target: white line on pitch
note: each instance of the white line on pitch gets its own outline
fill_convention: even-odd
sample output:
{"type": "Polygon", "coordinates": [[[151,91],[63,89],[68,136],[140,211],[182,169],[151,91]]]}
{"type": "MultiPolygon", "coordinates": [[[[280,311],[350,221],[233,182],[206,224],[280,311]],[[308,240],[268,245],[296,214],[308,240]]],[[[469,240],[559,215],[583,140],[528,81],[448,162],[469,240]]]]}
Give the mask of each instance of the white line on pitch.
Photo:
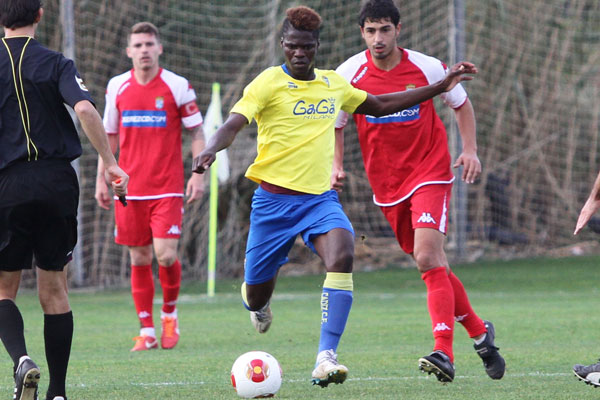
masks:
{"type": "MultiPolygon", "coordinates": [[[[354,381],[358,382],[365,381],[400,381],[423,380],[435,380],[434,376],[418,375],[413,376],[403,377],[363,377],[347,378],[348,382],[354,381]]],[[[136,386],[152,387],[165,386],[203,385],[206,385],[206,382],[155,382],[153,383],[131,383],[131,385],[136,386]]],[[[573,374],[567,373],[553,373],[532,372],[528,373],[505,374],[505,377],[529,377],[533,376],[538,377],[545,377],[570,376],[573,374]]],[[[311,380],[307,378],[305,379],[284,379],[283,382],[294,383],[308,382],[311,380]]],[[[481,375],[473,376],[464,376],[460,375],[455,377],[455,379],[481,379],[485,377],[481,375]]]]}
{"type": "MultiPolygon", "coordinates": [[[[205,294],[198,294],[194,295],[186,294],[180,296],[178,302],[182,304],[213,303],[222,300],[236,300],[240,299],[240,295],[236,293],[222,293],[213,298],[209,297],[205,294]]],[[[356,292],[355,297],[384,300],[411,299],[426,298],[425,291],[417,293],[404,293],[400,291],[397,293],[386,292],[380,293],[364,293],[356,292]]],[[[320,293],[317,289],[314,293],[276,293],[272,296],[275,301],[288,301],[320,298],[320,293]]],[[[469,297],[504,298],[510,298],[514,296],[514,293],[500,292],[485,293],[485,294],[474,291],[469,297]]],[[[549,292],[532,292],[525,294],[520,294],[523,298],[536,299],[547,298],[549,292]]],[[[582,293],[574,293],[559,291],[552,293],[557,298],[571,298],[580,297],[582,293]]],[[[162,299],[155,299],[155,304],[162,304],[162,299]]]]}
{"type": "MultiPolygon", "coordinates": [[[[362,377],[348,378],[347,381],[350,382],[354,381],[358,382],[365,381],[401,381],[424,380],[435,380],[434,376],[418,375],[413,376],[382,377],[362,377]]],[[[149,387],[182,386],[198,385],[199,386],[206,385],[209,383],[202,381],[189,381],[187,382],[164,382],[142,383],[131,382],[130,385],[134,386],[149,387]]],[[[572,376],[572,373],[560,373],[528,372],[530,373],[522,373],[506,374],[505,377],[511,377],[515,378],[524,377],[543,377],[572,376]]],[[[70,387],[87,388],[93,387],[96,385],[80,383],[82,384],[73,383],[66,386],[70,387]]],[[[303,379],[284,379],[283,382],[294,383],[310,382],[309,378],[303,379]]],[[[485,378],[481,375],[475,376],[464,376],[460,375],[455,377],[455,379],[480,379],[485,378]]],[[[8,387],[0,387],[0,389],[8,389],[8,387]]]]}
{"type": "MultiPolygon", "coordinates": [[[[432,376],[422,375],[414,375],[416,376],[402,377],[366,377],[348,378],[347,381],[403,381],[436,379],[432,376]]],[[[540,377],[572,376],[572,373],[554,373],[533,372],[527,373],[506,374],[505,377],[529,377],[531,376],[540,377]]],[[[454,378],[457,379],[479,379],[483,377],[481,375],[475,376],[463,376],[459,375],[454,378]]],[[[284,379],[284,382],[291,382],[293,383],[306,381],[306,379],[284,379]]]]}

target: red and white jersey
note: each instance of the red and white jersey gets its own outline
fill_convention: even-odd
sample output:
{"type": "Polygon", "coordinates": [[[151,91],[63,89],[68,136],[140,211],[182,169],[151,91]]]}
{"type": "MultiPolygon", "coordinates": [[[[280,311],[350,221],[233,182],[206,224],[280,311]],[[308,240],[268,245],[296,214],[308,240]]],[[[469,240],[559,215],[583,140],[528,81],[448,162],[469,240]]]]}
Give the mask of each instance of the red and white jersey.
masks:
{"type": "MultiPolygon", "coordinates": [[[[374,193],[374,203],[380,206],[389,206],[397,204],[410,197],[419,187],[430,184],[451,184],[454,179],[451,169],[451,163],[445,126],[436,113],[432,98],[420,104],[393,114],[380,117],[358,114],[353,115],[357,127],[364,163],[368,178],[374,193]]],[[[421,53],[402,48],[402,60],[394,69],[387,71],[377,68],[372,61],[370,52],[366,50],[350,58],[338,67],[337,71],[354,86],[375,95],[408,90],[432,84],[442,79],[445,75],[447,67],[439,60],[421,53]]],[[[460,84],[450,91],[440,95],[445,103],[455,109],[460,108],[467,100],[467,94],[460,84]]],[[[344,127],[347,123],[348,115],[342,112],[336,123],[336,128],[344,127]]]]}
{"type": "Polygon", "coordinates": [[[156,77],[144,86],[137,82],[132,70],[112,78],[108,83],[106,95],[106,103],[103,121],[107,134],[118,134],[120,147],[119,166],[130,175],[127,199],[135,200],[152,199],[167,197],[183,197],[184,179],[182,153],[182,125],[189,129],[199,126],[204,122],[196,104],[196,95],[194,90],[186,79],[167,70],[161,68],[156,77]]]}

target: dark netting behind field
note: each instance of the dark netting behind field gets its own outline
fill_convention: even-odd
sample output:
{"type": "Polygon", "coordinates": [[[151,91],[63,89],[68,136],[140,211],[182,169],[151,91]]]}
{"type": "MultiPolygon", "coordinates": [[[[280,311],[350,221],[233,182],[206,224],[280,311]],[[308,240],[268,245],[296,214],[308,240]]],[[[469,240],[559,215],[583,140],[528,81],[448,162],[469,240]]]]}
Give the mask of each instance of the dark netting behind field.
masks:
{"type": "MultiPolygon", "coordinates": [[[[452,1],[419,0],[398,2],[402,16],[401,46],[428,53],[450,63],[454,62],[454,26],[465,24],[466,58],[477,64],[481,72],[466,88],[477,112],[479,154],[484,168],[481,180],[468,188],[467,257],[531,256],[574,243],[572,233],[576,218],[598,169],[600,101],[600,2],[595,0],[465,1],[465,21],[455,21],[452,1]]],[[[161,60],[162,66],[188,78],[197,91],[200,110],[207,111],[212,81],[221,83],[224,115],[241,95],[244,86],[264,68],[282,62],[278,29],[286,8],[298,2],[271,0],[244,1],[154,0],[75,0],[76,63],[101,112],[104,106],[104,90],[109,78],[132,67],[124,51],[129,26],[146,19],[159,26],[165,50],[161,60]]],[[[76,283],[86,286],[107,287],[128,283],[128,259],[126,251],[113,243],[113,213],[97,207],[93,198],[97,157],[86,138],[82,136],[85,149],[80,162],[82,194],[81,201],[81,269],[76,283]]],[[[242,176],[255,155],[255,124],[241,132],[229,150],[231,179],[219,189],[218,277],[239,277],[242,273],[250,201],[255,185],[242,176]]],[[[364,243],[372,249],[393,248],[392,252],[399,252],[390,238],[392,232],[372,202],[353,125],[346,134],[345,167],[349,177],[341,199],[359,238],[367,238],[364,243]],[[390,246],[375,246],[380,239],[390,246]]],[[[364,48],[357,23],[358,0],[303,1],[320,12],[324,20],[317,65],[321,68],[332,68],[364,48]]],[[[180,250],[184,279],[206,279],[208,224],[208,195],[199,203],[186,207],[180,250]]],[[[52,49],[61,50],[63,27],[59,18],[60,0],[45,0],[45,16],[37,38],[52,49]]],[[[438,106],[446,125],[452,125],[452,112],[438,106]]],[[[452,230],[449,235],[450,249],[457,247],[452,230]]],[[[589,230],[582,235],[582,241],[595,237],[589,230]]],[[[185,173],[189,174],[191,157],[187,156],[185,173]]],[[[370,261],[385,263],[375,255],[370,261]]]]}

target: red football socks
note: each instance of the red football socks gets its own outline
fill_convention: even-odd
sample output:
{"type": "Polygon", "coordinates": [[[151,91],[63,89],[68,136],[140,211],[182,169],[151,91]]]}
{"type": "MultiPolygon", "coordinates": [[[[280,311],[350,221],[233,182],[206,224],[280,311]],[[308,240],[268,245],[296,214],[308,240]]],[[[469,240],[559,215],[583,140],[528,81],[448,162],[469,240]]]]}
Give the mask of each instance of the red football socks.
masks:
{"type": "Polygon", "coordinates": [[[162,311],[165,313],[172,313],[175,311],[181,283],[181,265],[178,259],[176,260],[171,267],[159,266],[159,278],[163,293],[163,302],[162,311]]]}
{"type": "Polygon", "coordinates": [[[453,361],[453,338],[454,326],[455,304],[454,292],[445,267],[438,267],[427,271],[422,274],[422,278],[426,285],[427,289],[427,303],[432,323],[432,327],[434,340],[434,350],[441,350],[453,361]]]}
{"type": "Polygon", "coordinates": [[[468,333],[469,337],[473,338],[487,332],[483,322],[472,309],[465,289],[458,277],[451,272],[449,275],[449,279],[453,289],[455,300],[455,311],[456,321],[461,323],[464,326],[468,333]]]}
{"type": "Polygon", "coordinates": [[[131,283],[132,295],[134,303],[142,328],[153,327],[152,309],[153,305],[154,289],[155,291],[152,269],[152,265],[136,266],[132,265],[131,278],[131,283]]]}

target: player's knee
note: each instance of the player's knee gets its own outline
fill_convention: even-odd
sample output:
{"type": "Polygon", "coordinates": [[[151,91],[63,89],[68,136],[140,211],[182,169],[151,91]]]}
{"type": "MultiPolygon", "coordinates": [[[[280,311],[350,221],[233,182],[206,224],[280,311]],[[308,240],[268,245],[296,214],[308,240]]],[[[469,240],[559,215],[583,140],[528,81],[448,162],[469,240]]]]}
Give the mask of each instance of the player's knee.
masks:
{"type": "Polygon", "coordinates": [[[353,251],[349,250],[342,251],[337,254],[331,266],[327,266],[327,272],[337,272],[348,273],[352,272],[354,256],[353,251]]]}
{"type": "Polygon", "coordinates": [[[430,252],[415,252],[414,257],[418,270],[423,273],[433,268],[440,267],[436,257],[430,252]]]}
{"type": "Polygon", "coordinates": [[[6,280],[6,282],[0,282],[0,301],[5,300],[10,300],[14,302],[16,298],[18,292],[20,280],[6,280]]]}
{"type": "Polygon", "coordinates": [[[151,248],[145,248],[139,247],[141,248],[130,248],[130,254],[132,265],[137,266],[141,266],[148,265],[152,264],[152,260],[153,256],[151,248]]]}
{"type": "Polygon", "coordinates": [[[163,266],[168,267],[172,266],[175,262],[177,258],[177,254],[174,252],[165,252],[165,253],[157,255],[157,260],[159,264],[159,265],[163,266]]]}
{"type": "Polygon", "coordinates": [[[448,273],[450,273],[450,269],[446,258],[444,254],[440,255],[433,253],[427,253],[415,253],[414,258],[417,264],[419,272],[423,273],[435,268],[445,267],[448,273]]]}
{"type": "Polygon", "coordinates": [[[68,312],[70,309],[68,298],[68,293],[67,289],[59,285],[50,285],[46,286],[43,286],[38,289],[39,293],[39,301],[45,314],[58,314],[68,312]]]}

